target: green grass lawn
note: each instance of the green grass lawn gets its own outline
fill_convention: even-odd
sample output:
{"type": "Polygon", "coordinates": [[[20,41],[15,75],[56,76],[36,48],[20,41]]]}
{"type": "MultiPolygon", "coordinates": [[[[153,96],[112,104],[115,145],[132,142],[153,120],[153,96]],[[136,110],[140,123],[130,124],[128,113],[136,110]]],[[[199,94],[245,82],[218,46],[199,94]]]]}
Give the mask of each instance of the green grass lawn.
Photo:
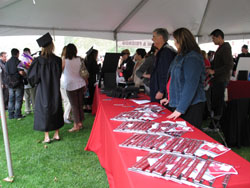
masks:
{"type": "MultiPolygon", "coordinates": [[[[0,187],[35,188],[43,187],[50,188],[56,187],[57,188],[67,187],[92,188],[102,188],[109,187],[106,175],[104,170],[100,165],[97,156],[92,152],[83,151],[88,140],[94,119],[94,116],[89,114],[85,114],[84,128],[80,132],[70,133],[67,130],[73,126],[71,125],[65,124],[60,133],[62,140],[58,142],[54,142],[45,146],[41,142],[44,136],[44,132],[38,132],[33,130],[33,113],[20,121],[16,120],[7,120],[9,137],[12,156],[14,176],[15,176],[13,184],[1,181],[8,176],[7,166],[2,133],[2,129],[0,129],[0,187]]],[[[53,131],[49,136],[53,137],[53,131]]]]}
{"type": "MultiPolygon", "coordinates": [[[[44,132],[38,132],[33,130],[33,114],[31,114],[19,121],[15,120],[7,120],[10,144],[13,164],[13,169],[15,177],[13,183],[9,183],[1,181],[8,176],[7,166],[2,134],[2,129],[0,129],[0,187],[33,188],[38,188],[42,187],[49,188],[77,187],[82,188],[102,188],[109,187],[106,175],[104,170],[100,165],[97,156],[92,152],[83,151],[90,134],[94,118],[91,114],[85,114],[84,129],[76,133],[69,133],[68,131],[73,125],[66,125],[60,130],[61,141],[48,144],[46,148],[41,142],[44,136],[44,132]]],[[[250,147],[243,147],[241,148],[231,148],[237,153],[250,162],[250,147]]],[[[210,133],[209,135],[218,141],[222,142],[216,133],[210,133]]],[[[49,136],[53,137],[53,131],[49,136]]]]}

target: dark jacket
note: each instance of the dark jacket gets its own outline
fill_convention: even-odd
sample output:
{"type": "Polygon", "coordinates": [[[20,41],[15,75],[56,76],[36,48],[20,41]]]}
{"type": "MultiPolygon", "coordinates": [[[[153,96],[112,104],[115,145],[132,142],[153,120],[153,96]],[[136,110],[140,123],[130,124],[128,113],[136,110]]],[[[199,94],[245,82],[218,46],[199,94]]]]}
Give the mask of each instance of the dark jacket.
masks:
{"type": "Polygon", "coordinates": [[[136,72],[136,76],[143,79],[143,83],[147,86],[150,87],[150,79],[148,78],[143,78],[142,76],[144,73],[152,75],[151,74],[152,72],[154,67],[153,65],[155,60],[155,56],[153,54],[149,56],[145,59],[145,61],[144,62],[136,72]]]}
{"type": "Polygon", "coordinates": [[[231,48],[230,44],[228,42],[224,42],[217,50],[215,53],[213,62],[211,64],[212,69],[215,71],[214,77],[212,80],[212,82],[228,82],[230,79],[230,72],[233,68],[233,60],[231,48]]]}
{"type": "Polygon", "coordinates": [[[15,83],[18,79],[18,83],[15,87],[15,88],[17,87],[24,86],[23,81],[23,76],[20,75],[19,72],[21,69],[18,69],[17,67],[20,62],[20,60],[16,57],[12,57],[6,62],[5,66],[7,77],[7,81],[6,79],[7,85],[11,88],[13,87],[11,86],[10,85],[11,80],[15,80],[15,83]]]}
{"type": "Polygon", "coordinates": [[[202,102],[206,101],[205,93],[204,89],[205,71],[204,61],[202,55],[194,51],[192,51],[184,55],[177,55],[171,64],[169,69],[170,77],[171,77],[170,84],[170,90],[169,88],[170,95],[170,99],[169,103],[170,107],[175,107],[178,112],[184,114],[190,105],[193,105],[202,102]]]}
{"type": "Polygon", "coordinates": [[[132,61],[131,57],[129,57],[124,61],[122,62],[121,67],[126,64],[126,67],[123,71],[123,75],[126,81],[128,81],[128,78],[131,77],[132,73],[133,75],[133,69],[135,64],[133,60],[132,61]]]}
{"type": "Polygon", "coordinates": [[[6,83],[6,75],[7,77],[6,72],[5,64],[0,58],[0,67],[2,70],[2,74],[1,72],[2,78],[2,84],[5,85],[6,83]]]}
{"type": "Polygon", "coordinates": [[[96,60],[85,60],[85,64],[87,69],[89,73],[88,84],[93,85],[96,83],[96,76],[99,72],[99,67],[96,60]]]}
{"type": "Polygon", "coordinates": [[[153,71],[150,78],[150,94],[151,102],[153,102],[160,101],[155,99],[155,96],[158,91],[162,92],[160,93],[165,93],[166,89],[167,77],[168,70],[170,65],[172,61],[176,55],[176,51],[170,46],[169,46],[167,42],[158,52],[156,56],[156,59],[154,65],[153,71]]]}

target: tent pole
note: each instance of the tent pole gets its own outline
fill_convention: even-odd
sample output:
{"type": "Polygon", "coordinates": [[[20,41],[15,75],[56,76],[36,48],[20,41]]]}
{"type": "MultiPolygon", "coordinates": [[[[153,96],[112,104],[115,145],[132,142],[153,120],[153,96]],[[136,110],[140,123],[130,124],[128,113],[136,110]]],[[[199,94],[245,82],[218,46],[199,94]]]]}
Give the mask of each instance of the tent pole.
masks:
{"type": "Polygon", "coordinates": [[[115,42],[116,54],[118,51],[118,45],[117,36],[117,32],[114,32],[114,38],[115,42]]]}
{"type": "Polygon", "coordinates": [[[116,39],[115,43],[116,41],[116,53],[118,53],[118,41],[116,39]]]}
{"type": "Polygon", "coordinates": [[[199,44],[199,37],[197,36],[194,38],[196,39],[196,43],[199,44]]]}
{"type": "MultiPolygon", "coordinates": [[[[12,182],[13,180],[12,181],[13,176],[13,172],[11,156],[9,141],[8,134],[6,119],[5,109],[4,105],[3,94],[2,87],[0,90],[0,107],[1,115],[2,127],[4,142],[6,155],[8,171],[9,177],[4,180],[12,182]]],[[[0,86],[2,86],[2,69],[0,69],[0,86]]]]}
{"type": "Polygon", "coordinates": [[[52,32],[54,33],[52,34],[55,42],[55,29],[53,28],[52,32]]]}

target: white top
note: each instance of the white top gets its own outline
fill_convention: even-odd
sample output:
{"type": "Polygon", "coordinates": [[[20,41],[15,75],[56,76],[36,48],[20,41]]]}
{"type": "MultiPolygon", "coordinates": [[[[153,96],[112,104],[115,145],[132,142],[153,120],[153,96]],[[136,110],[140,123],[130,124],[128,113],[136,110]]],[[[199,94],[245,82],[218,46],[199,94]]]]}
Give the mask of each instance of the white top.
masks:
{"type": "Polygon", "coordinates": [[[70,60],[69,59],[65,59],[64,77],[64,81],[65,83],[64,85],[66,90],[71,91],[76,90],[85,86],[86,84],[85,80],[80,76],[80,71],[81,61],[79,57],[77,57],[70,60]]]}
{"type": "Polygon", "coordinates": [[[59,88],[64,89],[65,89],[65,84],[64,71],[63,71],[61,75],[60,81],[60,85],[61,87],[59,88]]]}

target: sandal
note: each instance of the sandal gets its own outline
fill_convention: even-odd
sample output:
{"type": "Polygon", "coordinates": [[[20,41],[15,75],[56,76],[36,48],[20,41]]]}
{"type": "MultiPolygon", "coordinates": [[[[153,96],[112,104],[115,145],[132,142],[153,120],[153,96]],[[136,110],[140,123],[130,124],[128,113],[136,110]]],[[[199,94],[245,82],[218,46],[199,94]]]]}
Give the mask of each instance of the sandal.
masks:
{"type": "Polygon", "coordinates": [[[56,138],[57,137],[54,137],[50,140],[53,141],[60,141],[61,140],[60,137],[56,138]]]}
{"type": "Polygon", "coordinates": [[[51,143],[51,139],[47,140],[42,141],[43,144],[47,144],[51,143]]]}
{"type": "Polygon", "coordinates": [[[77,132],[81,129],[79,128],[77,128],[73,127],[74,128],[69,129],[68,132],[77,132]]]}

